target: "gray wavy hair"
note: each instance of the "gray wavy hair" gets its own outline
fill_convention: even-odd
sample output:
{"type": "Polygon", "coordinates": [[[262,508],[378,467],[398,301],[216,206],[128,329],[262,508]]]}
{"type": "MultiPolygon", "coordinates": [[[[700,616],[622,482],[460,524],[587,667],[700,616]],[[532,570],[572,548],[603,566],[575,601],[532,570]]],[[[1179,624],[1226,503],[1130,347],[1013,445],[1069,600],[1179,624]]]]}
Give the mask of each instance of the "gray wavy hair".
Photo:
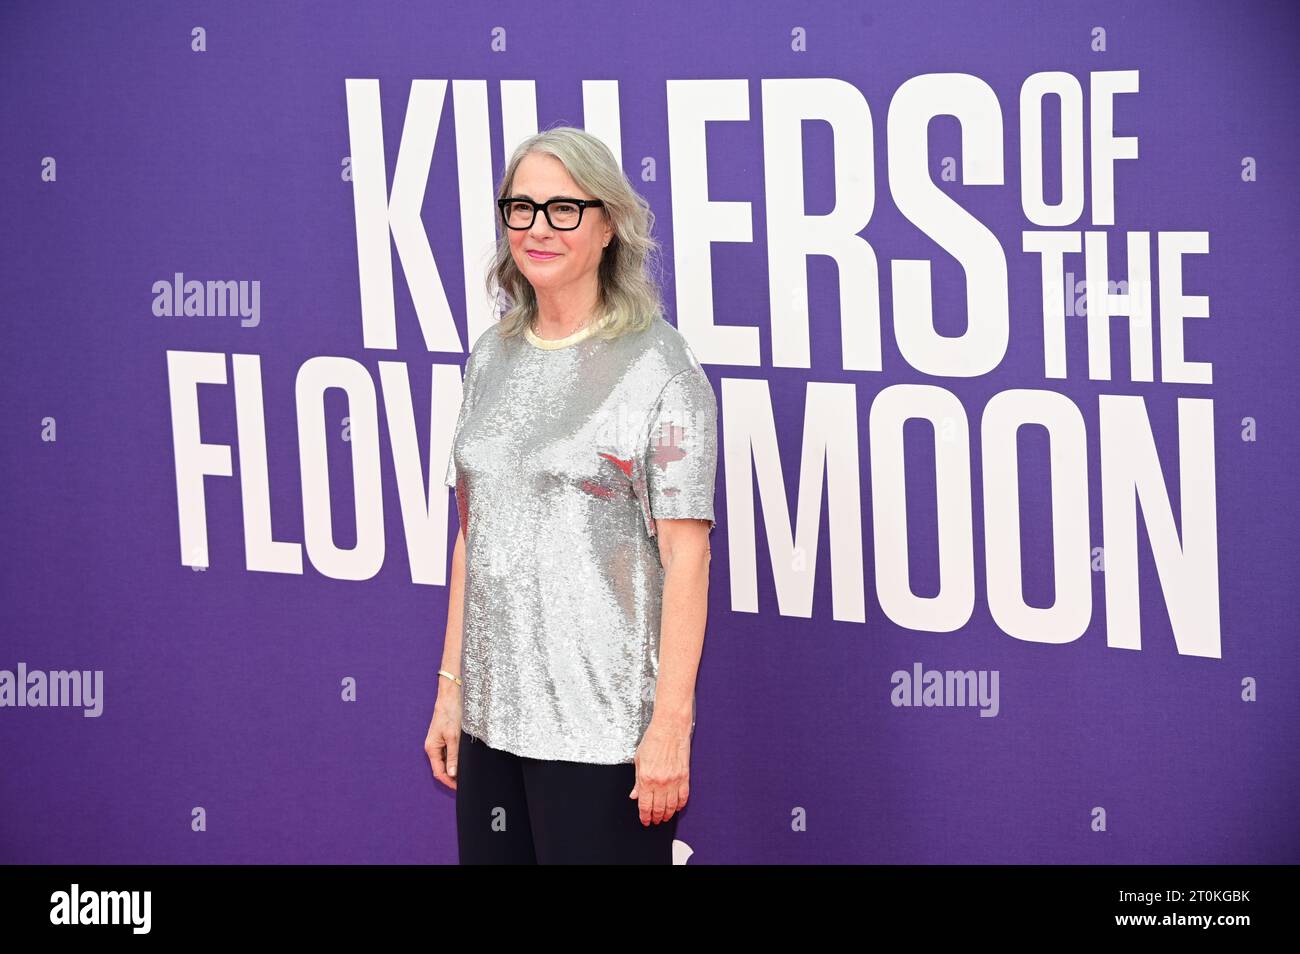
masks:
{"type": "MultiPolygon", "coordinates": [[[[497,191],[498,200],[511,194],[518,165],[528,154],[539,153],[557,158],[580,188],[601,201],[614,233],[598,265],[598,304],[592,321],[607,320],[594,334],[607,339],[648,328],[663,309],[657,275],[660,245],[651,235],[655,218],[647,201],[633,187],[606,144],[589,132],[570,126],[556,126],[521,141],[507,165],[497,191]]],[[[538,313],[535,291],[514,262],[506,230],[497,214],[498,242],[485,279],[489,296],[504,296],[507,307],[497,326],[502,338],[522,333],[538,313]]]]}

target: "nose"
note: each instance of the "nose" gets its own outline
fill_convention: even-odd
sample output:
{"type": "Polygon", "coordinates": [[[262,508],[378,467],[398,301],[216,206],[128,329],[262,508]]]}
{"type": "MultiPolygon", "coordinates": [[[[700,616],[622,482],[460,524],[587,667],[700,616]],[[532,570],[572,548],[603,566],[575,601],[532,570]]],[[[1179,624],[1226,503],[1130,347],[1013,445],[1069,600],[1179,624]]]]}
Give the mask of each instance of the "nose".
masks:
{"type": "Polygon", "coordinates": [[[529,231],[531,235],[537,235],[544,236],[552,234],[553,230],[550,225],[543,210],[539,208],[536,212],[532,226],[529,231]]]}

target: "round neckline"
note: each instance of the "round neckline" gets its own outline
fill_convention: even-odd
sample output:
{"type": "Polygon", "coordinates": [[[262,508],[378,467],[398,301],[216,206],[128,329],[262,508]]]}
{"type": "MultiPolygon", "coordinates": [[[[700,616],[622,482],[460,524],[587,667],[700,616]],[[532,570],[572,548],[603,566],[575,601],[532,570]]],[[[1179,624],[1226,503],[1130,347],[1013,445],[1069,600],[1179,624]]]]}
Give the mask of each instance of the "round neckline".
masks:
{"type": "Polygon", "coordinates": [[[560,339],[542,339],[534,333],[530,324],[524,326],[524,334],[527,340],[534,346],[543,350],[555,350],[571,346],[580,342],[591,336],[608,318],[602,317],[599,321],[590,323],[570,335],[560,339]]]}

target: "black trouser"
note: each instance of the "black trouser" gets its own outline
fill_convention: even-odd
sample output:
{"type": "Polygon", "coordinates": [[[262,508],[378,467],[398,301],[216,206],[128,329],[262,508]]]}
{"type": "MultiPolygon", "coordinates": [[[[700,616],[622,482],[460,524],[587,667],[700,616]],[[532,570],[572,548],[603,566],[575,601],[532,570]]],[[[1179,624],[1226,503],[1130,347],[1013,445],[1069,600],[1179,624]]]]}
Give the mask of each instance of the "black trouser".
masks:
{"type": "Polygon", "coordinates": [[[641,825],[638,802],[628,797],[636,781],[634,763],[608,765],[533,759],[498,750],[462,730],[458,757],[456,803],[459,857],[460,864],[671,864],[673,843],[679,815],[658,824],[641,825]]]}

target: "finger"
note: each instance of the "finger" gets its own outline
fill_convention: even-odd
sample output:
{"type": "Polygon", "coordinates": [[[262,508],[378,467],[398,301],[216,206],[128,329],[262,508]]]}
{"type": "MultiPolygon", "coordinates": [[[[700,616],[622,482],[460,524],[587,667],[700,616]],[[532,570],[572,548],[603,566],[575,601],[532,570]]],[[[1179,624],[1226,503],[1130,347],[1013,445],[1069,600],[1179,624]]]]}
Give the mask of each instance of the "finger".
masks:
{"type": "Polygon", "coordinates": [[[459,742],[459,733],[454,733],[448,732],[444,737],[446,746],[447,756],[447,773],[454,778],[457,774],[458,764],[459,742]]]}
{"type": "Polygon", "coordinates": [[[457,787],[455,779],[448,775],[445,762],[444,753],[445,742],[440,740],[426,746],[426,751],[429,757],[433,773],[436,779],[454,791],[457,787]]]}
{"type": "Polygon", "coordinates": [[[435,739],[426,740],[425,750],[430,762],[435,777],[441,778],[444,771],[443,756],[443,750],[441,742],[435,739]]]}
{"type": "Polygon", "coordinates": [[[648,826],[651,822],[653,807],[653,797],[651,792],[643,786],[639,799],[638,808],[641,822],[643,826],[648,826]]]}
{"type": "Polygon", "coordinates": [[[678,809],[677,789],[670,788],[666,793],[666,805],[664,817],[664,821],[669,821],[676,813],[678,809]]]}
{"type": "Polygon", "coordinates": [[[652,818],[656,824],[661,823],[664,819],[664,813],[666,809],[666,797],[665,790],[661,788],[654,795],[652,818]]]}

